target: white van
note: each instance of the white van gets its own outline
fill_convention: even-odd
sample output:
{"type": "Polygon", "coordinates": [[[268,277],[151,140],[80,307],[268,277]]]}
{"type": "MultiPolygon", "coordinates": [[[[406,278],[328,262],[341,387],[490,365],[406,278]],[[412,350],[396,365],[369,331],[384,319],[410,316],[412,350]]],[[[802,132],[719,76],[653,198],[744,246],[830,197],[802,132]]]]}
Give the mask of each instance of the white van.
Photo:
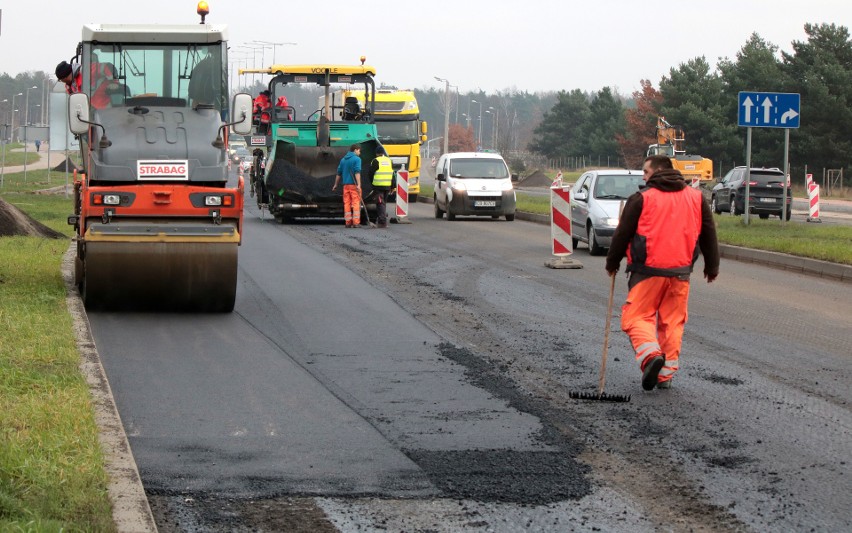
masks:
{"type": "Polygon", "coordinates": [[[459,152],[442,155],[437,164],[434,191],[434,206],[435,218],[442,218],[445,211],[449,220],[454,220],[457,215],[469,215],[498,217],[504,215],[507,221],[515,220],[516,198],[507,164],[499,154],[487,152],[459,152]]]}

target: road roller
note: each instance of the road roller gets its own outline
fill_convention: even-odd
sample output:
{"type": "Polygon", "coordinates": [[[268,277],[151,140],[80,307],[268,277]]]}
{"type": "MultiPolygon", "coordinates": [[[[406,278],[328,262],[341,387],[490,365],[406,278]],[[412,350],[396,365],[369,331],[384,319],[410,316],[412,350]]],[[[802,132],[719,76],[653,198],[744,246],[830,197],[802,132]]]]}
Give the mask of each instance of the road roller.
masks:
{"type": "Polygon", "coordinates": [[[87,309],[228,312],[233,311],[237,282],[238,247],[241,243],[244,193],[243,178],[230,185],[227,146],[229,134],[244,135],[251,131],[251,96],[241,92],[228,101],[227,27],[204,22],[209,10],[206,2],[198,2],[201,24],[170,25],[92,24],[83,26],[82,39],[70,63],[78,75],[69,88],[67,126],[79,141],[83,167],[75,177],[75,212],[68,220],[76,229],[76,282],[87,309]]]}

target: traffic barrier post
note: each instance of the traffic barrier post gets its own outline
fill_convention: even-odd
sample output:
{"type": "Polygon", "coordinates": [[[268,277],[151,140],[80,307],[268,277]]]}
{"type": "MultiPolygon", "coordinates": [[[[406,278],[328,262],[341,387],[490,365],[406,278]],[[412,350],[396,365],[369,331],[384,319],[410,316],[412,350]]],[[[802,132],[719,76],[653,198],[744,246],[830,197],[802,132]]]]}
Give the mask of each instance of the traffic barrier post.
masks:
{"type": "Polygon", "coordinates": [[[819,212],[819,186],[813,179],[812,174],[806,174],[806,178],[809,203],[809,212],[807,222],[812,222],[821,223],[819,212]]]}
{"type": "Polygon", "coordinates": [[[401,169],[397,171],[396,207],[395,212],[396,216],[391,219],[391,223],[408,224],[412,222],[408,219],[408,202],[409,174],[404,165],[402,165],[401,169]]]}
{"type": "Polygon", "coordinates": [[[556,269],[576,269],[583,268],[582,263],[570,257],[573,252],[571,233],[570,194],[570,186],[564,186],[555,182],[550,188],[551,218],[551,232],[552,254],[554,258],[545,262],[545,267],[556,269]]]}

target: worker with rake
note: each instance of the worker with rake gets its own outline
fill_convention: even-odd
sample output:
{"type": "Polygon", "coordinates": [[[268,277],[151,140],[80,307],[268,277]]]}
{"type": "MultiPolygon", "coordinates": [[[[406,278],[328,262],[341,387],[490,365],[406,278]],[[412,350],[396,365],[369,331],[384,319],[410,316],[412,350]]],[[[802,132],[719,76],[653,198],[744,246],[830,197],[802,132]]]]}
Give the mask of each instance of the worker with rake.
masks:
{"type": "Polygon", "coordinates": [[[629,274],[627,301],[622,307],[621,328],[629,335],[642,375],[642,386],[645,391],[671,388],[672,379],[678,368],[684,327],[688,317],[689,280],[699,249],[704,258],[704,276],[709,284],[718,277],[720,258],[715,225],[710,207],[699,190],[689,186],[667,156],[658,155],[646,158],[643,166],[645,187],[628,198],[613,237],[606,261],[606,271],[614,277],[619,270],[621,259],[627,257],[626,270],[629,274]]]}

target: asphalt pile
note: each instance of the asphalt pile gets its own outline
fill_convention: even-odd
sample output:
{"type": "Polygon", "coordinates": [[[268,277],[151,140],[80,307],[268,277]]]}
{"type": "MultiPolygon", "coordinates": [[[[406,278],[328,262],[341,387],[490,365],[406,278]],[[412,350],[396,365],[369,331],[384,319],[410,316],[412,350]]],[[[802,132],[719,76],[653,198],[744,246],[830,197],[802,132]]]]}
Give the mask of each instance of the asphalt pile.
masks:
{"type": "Polygon", "coordinates": [[[11,204],[0,198],[0,237],[5,236],[34,236],[57,239],[66,238],[63,234],[52,229],[37,221],[11,204]]]}

